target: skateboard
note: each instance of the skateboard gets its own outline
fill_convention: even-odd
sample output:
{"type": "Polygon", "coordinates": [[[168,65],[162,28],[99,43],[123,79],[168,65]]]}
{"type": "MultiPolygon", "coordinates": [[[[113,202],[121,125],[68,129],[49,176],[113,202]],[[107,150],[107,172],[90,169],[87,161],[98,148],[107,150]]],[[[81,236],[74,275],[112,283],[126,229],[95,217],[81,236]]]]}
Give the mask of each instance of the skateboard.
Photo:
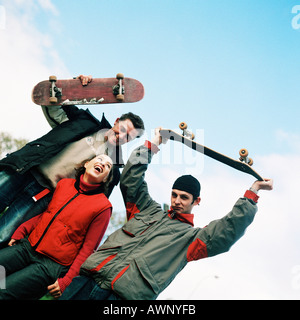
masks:
{"type": "Polygon", "coordinates": [[[238,161],[225,155],[215,151],[197,142],[193,141],[194,137],[195,137],[193,133],[187,130],[187,124],[184,122],[180,122],[179,128],[183,131],[182,135],[172,130],[164,129],[160,130],[160,132],[162,139],[167,139],[177,141],[182,143],[186,145],[192,149],[202,153],[207,156],[225,164],[235,169],[251,175],[261,181],[265,180],[250,166],[253,164],[253,160],[248,157],[248,153],[247,149],[241,149],[239,152],[240,157],[238,161]]]}
{"type": "Polygon", "coordinates": [[[32,95],[32,100],[35,104],[48,106],[51,105],[77,105],[96,104],[121,103],[128,103],[140,101],[144,96],[144,87],[140,81],[130,78],[125,78],[123,74],[119,73],[115,78],[95,78],[86,86],[82,86],[80,79],[59,80],[54,76],[50,76],[48,80],[43,81],[39,83],[33,88],[32,95]]]}

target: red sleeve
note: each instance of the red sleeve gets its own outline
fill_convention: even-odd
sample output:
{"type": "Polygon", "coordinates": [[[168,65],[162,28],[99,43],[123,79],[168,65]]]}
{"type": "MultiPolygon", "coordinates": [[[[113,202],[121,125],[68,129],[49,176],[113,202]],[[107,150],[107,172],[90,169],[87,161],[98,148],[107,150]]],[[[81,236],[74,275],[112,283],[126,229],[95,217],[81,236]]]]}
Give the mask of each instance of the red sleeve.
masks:
{"type": "Polygon", "coordinates": [[[259,196],[255,193],[250,190],[247,190],[244,195],[244,197],[252,200],[256,203],[258,202],[259,196]]]}
{"type": "Polygon", "coordinates": [[[25,236],[30,234],[37,225],[39,222],[43,213],[34,217],[20,225],[13,234],[11,238],[17,240],[23,239],[25,236]]]}
{"type": "Polygon", "coordinates": [[[156,154],[161,150],[156,145],[147,140],[146,140],[144,145],[150,150],[151,150],[152,153],[156,154]]]}
{"type": "Polygon", "coordinates": [[[100,242],[104,235],[110,220],[112,209],[108,208],[98,215],[93,221],[90,225],[88,230],[83,244],[77,256],[73,262],[65,276],[63,278],[59,278],[58,281],[60,289],[62,293],[70,283],[75,276],[79,275],[80,268],[83,263],[92,253],[99,246],[100,242]]]}

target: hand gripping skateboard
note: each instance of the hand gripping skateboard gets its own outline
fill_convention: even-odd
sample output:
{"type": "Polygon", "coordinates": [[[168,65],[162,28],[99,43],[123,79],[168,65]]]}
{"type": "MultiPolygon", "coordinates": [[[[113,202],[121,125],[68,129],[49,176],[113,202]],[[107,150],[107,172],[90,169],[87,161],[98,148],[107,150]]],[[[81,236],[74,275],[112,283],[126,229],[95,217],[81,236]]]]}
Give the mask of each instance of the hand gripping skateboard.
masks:
{"type": "Polygon", "coordinates": [[[160,130],[160,133],[163,139],[168,139],[180,142],[186,145],[192,149],[202,153],[209,157],[210,157],[231,167],[235,169],[251,175],[261,181],[265,181],[256,171],[251,168],[253,161],[251,158],[248,158],[248,151],[245,149],[241,149],[239,153],[241,159],[236,160],[224,155],[194,141],[194,134],[187,130],[187,126],[185,122],[181,122],[179,126],[183,131],[183,135],[180,134],[172,130],[164,129],[160,130]]]}
{"type": "Polygon", "coordinates": [[[144,97],[144,87],[139,81],[131,78],[125,78],[123,74],[119,73],[115,78],[95,78],[86,86],[82,86],[80,79],[59,80],[54,76],[50,76],[48,80],[43,81],[39,83],[33,88],[32,95],[32,99],[35,104],[48,106],[51,105],[77,105],[118,103],[122,102],[125,103],[136,102],[140,100],[144,97]]]}

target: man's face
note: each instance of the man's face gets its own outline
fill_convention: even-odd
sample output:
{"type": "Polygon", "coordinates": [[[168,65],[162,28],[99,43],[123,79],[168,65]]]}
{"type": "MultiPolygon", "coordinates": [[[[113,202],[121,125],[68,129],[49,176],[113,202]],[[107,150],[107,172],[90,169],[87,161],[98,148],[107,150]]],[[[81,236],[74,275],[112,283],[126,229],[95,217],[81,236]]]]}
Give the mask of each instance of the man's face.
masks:
{"type": "Polygon", "coordinates": [[[139,135],[139,131],[134,127],[131,121],[132,120],[127,119],[126,120],[118,121],[115,122],[113,127],[106,133],[107,141],[110,145],[115,146],[119,146],[124,144],[134,139],[139,135]]]}
{"type": "Polygon", "coordinates": [[[171,200],[171,205],[172,209],[178,213],[184,213],[188,214],[192,213],[192,210],[194,206],[199,204],[200,202],[200,197],[198,197],[194,202],[193,198],[192,194],[191,194],[187,192],[175,189],[172,189],[171,200]]]}

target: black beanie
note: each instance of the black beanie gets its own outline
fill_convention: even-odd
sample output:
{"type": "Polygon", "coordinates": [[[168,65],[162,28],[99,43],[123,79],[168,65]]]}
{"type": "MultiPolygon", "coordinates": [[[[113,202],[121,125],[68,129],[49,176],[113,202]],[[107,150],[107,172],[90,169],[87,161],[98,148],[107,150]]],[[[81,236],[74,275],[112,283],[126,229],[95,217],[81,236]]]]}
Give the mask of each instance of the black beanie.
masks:
{"type": "Polygon", "coordinates": [[[200,192],[201,188],[199,181],[191,175],[184,175],[180,177],[174,182],[172,189],[175,189],[187,192],[193,195],[194,198],[196,198],[200,196],[200,192]]]}

